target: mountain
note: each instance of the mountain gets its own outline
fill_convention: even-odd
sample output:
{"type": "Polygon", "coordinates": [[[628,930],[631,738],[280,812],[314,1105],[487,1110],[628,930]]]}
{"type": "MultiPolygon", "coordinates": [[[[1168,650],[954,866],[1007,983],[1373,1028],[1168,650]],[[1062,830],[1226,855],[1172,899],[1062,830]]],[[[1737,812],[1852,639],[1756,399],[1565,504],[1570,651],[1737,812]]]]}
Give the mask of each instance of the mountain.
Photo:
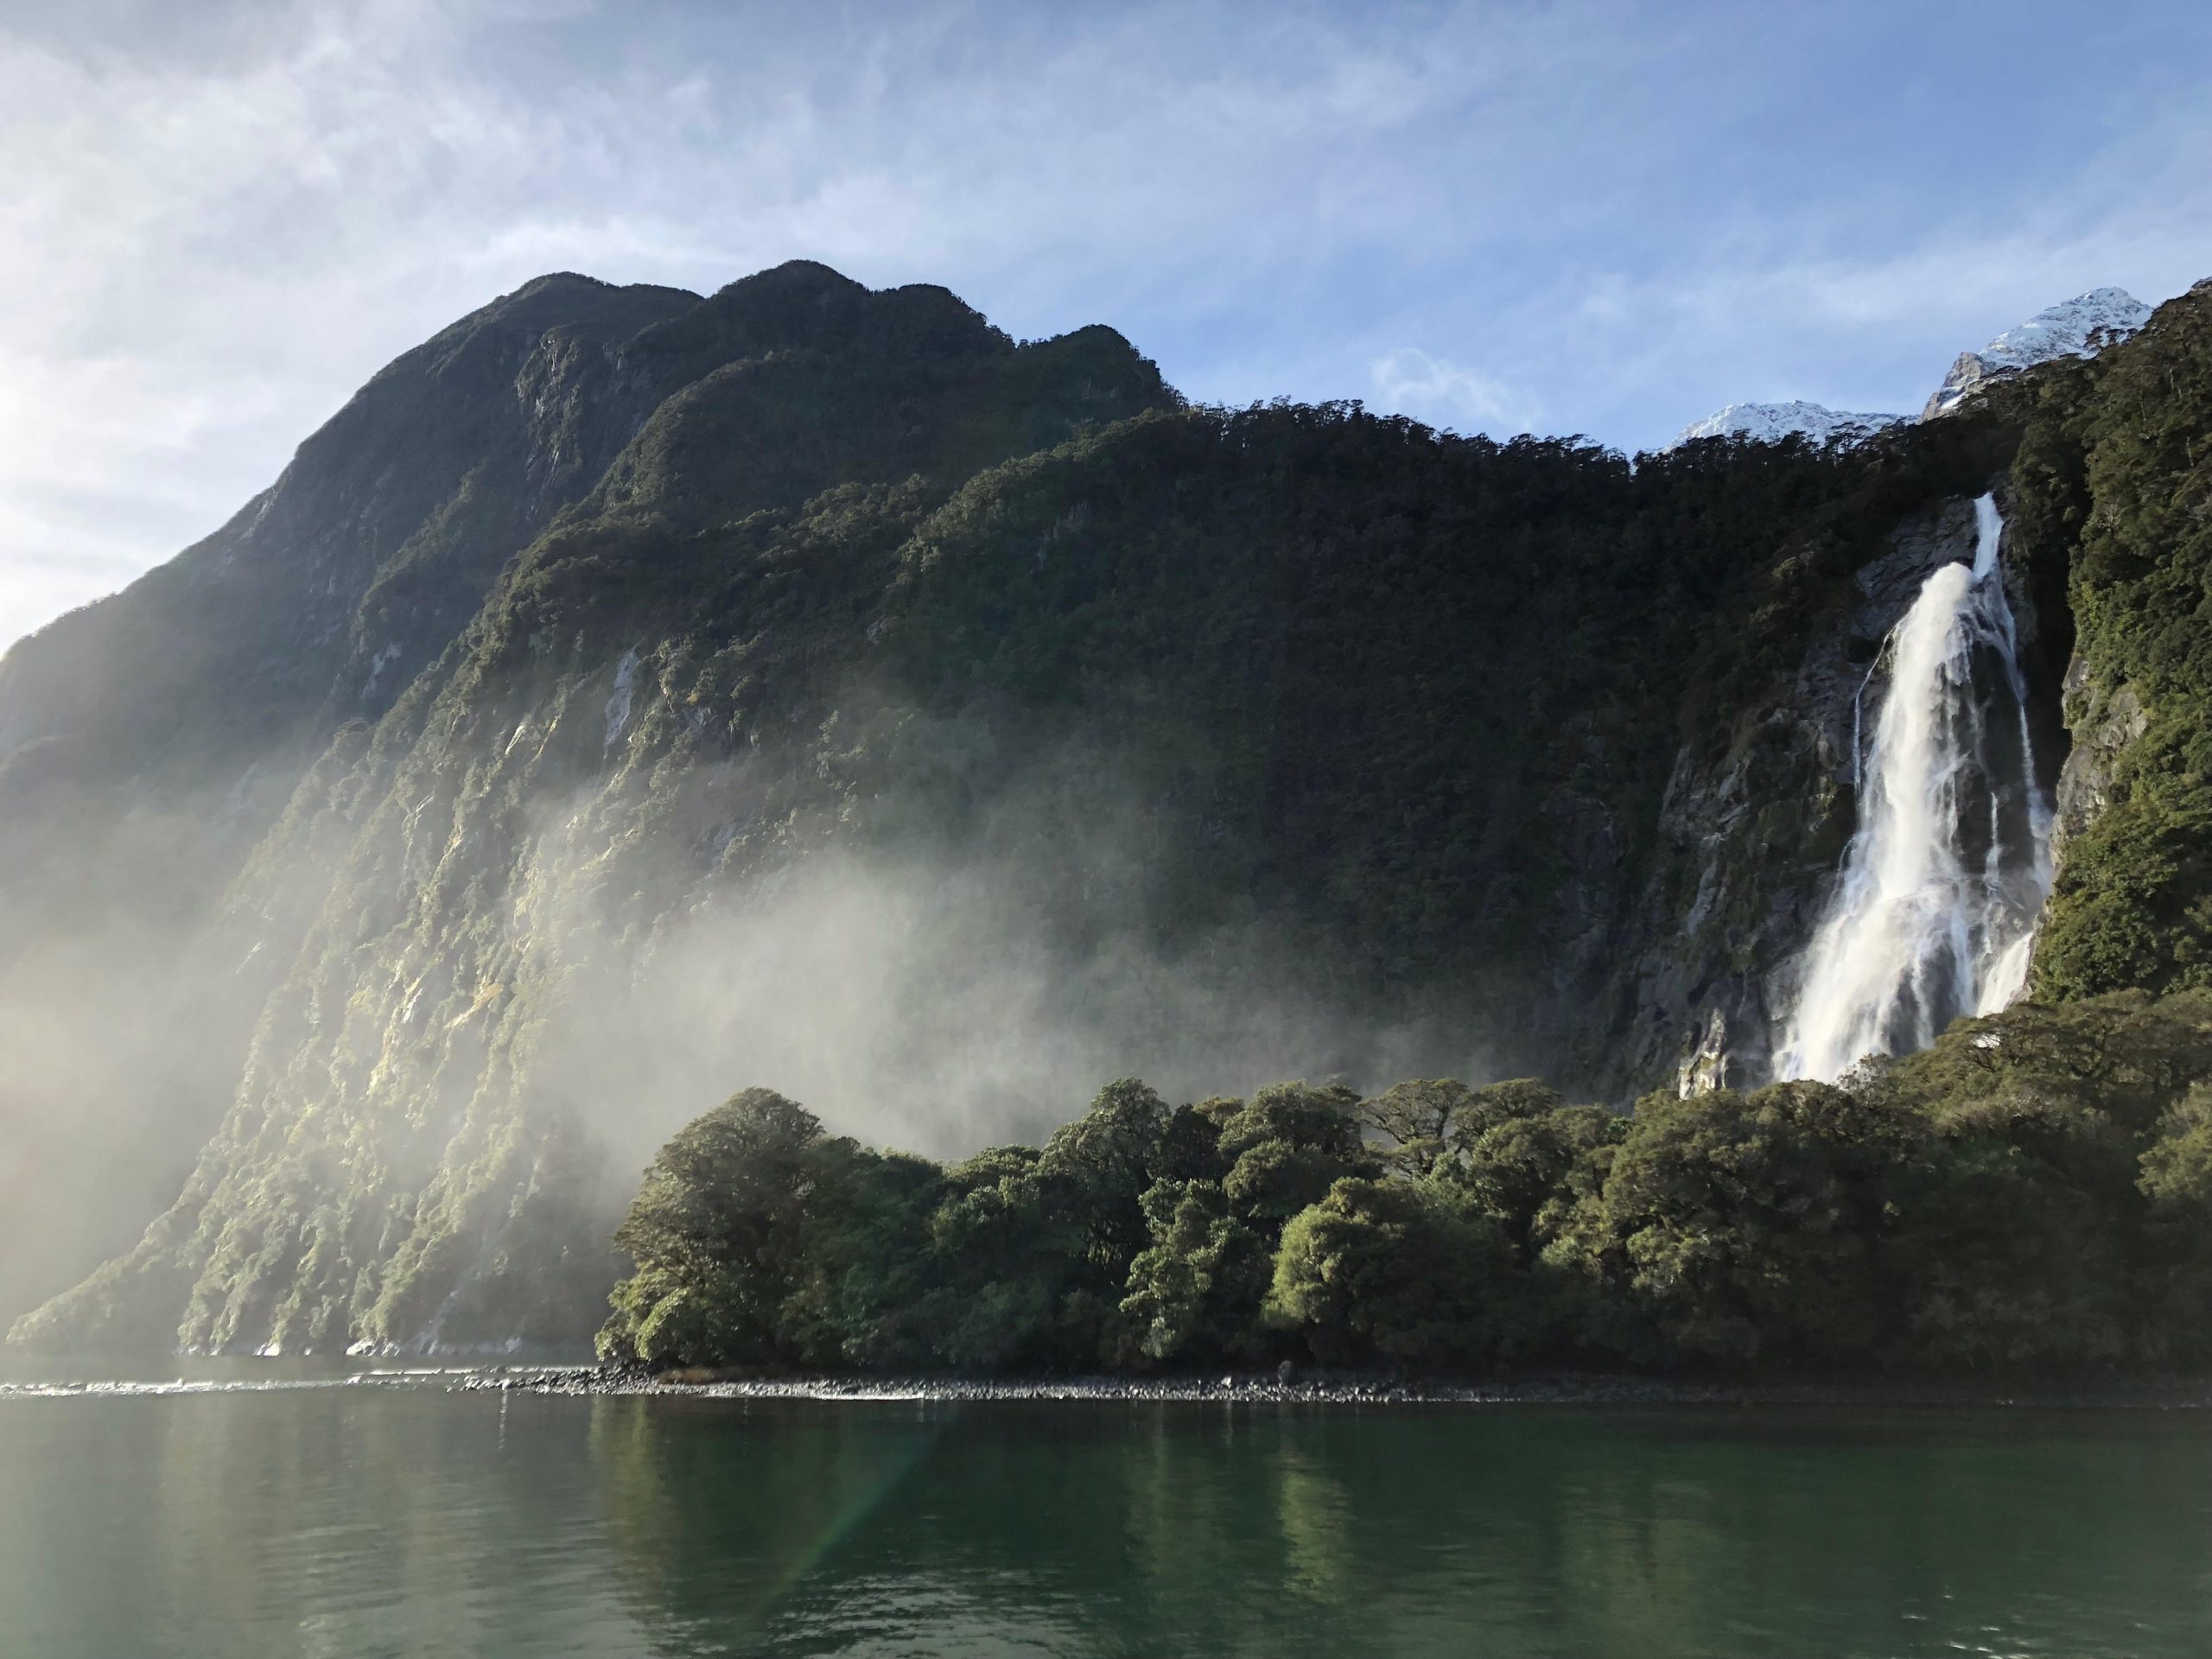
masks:
{"type": "Polygon", "coordinates": [[[236,1086],[255,1020],[281,963],[226,920],[223,895],[337,729],[379,718],[477,608],[502,564],[598,477],[655,400],[621,346],[698,305],[697,296],[551,276],[490,305],[390,365],[304,444],[279,479],[214,534],[115,595],[60,620],[0,658],[0,1089],[13,1131],[0,1171],[0,1307],[55,1289],[139,1232],[146,1204],[165,1204],[236,1086]]]}
{"type": "Polygon", "coordinates": [[[1182,1098],[1303,1073],[1373,1087],[1406,1075],[1548,1073],[1591,1099],[1762,1073],[1803,950],[1853,830],[1859,691],[1929,573],[1976,552],[1975,497],[1996,493],[2026,697],[2062,817],[2062,864],[2034,964],[2038,995],[2196,983],[2212,958],[2204,777],[2199,436],[2212,422],[2212,289],[2177,299],[2124,346],[1990,380],[1943,422],[1885,429],[1835,450],[1728,437],[1637,461],[1574,441],[1461,439],[1345,405],[1192,408],[1111,329],[1016,344],[941,289],[868,290],[818,265],[787,264],[702,297],[548,277],[494,303],[380,374],[229,527],[116,597],[55,624],[0,662],[0,851],[12,1147],[8,1282],[18,1341],[324,1350],[572,1342],[597,1325],[616,1266],[604,1241],[647,1154],[703,1103],[760,1082],[814,1101],[838,1129],[947,1155],[1052,1128],[1109,1077],[1138,1072],[1182,1098]]]}
{"type": "MultiPolygon", "coordinates": [[[[2119,288],[2100,288],[2050,308],[1997,337],[1980,351],[1962,353],[1917,418],[1928,420],[1950,412],[1989,379],[2064,357],[2087,357],[2137,331],[2152,314],[2151,309],[2119,288]]],[[[1807,402],[1735,404],[1683,429],[1668,448],[1708,437],[1729,436],[1773,443],[1795,434],[1819,446],[1856,442],[1909,417],[1900,415],[1851,413],[1807,402]]]]}
{"type": "Polygon", "coordinates": [[[1802,435],[1818,446],[1859,442],[1906,418],[1901,416],[1845,412],[1801,401],[1777,404],[1735,404],[1685,429],[1669,448],[1707,437],[1745,438],[1760,442],[1776,442],[1790,435],[1802,435]]]}
{"type": "Polygon", "coordinates": [[[2094,289],[2040,312],[2024,323],[1999,335],[1980,352],[1963,352],[1921,413],[1923,420],[1952,412],[1974,391],[1993,377],[2014,372],[2064,357],[2086,357],[2138,331],[2152,315],[2152,309],[2121,289],[2109,287],[2094,289]]]}
{"type": "Polygon", "coordinates": [[[755,437],[732,509],[783,509],[835,483],[909,479],[934,467],[953,475],[1171,399],[1153,369],[1104,329],[1020,347],[940,289],[872,293],[818,266],[791,265],[734,285],[713,297],[554,275],[494,302],[390,365],[307,442],[278,480],[215,534],[123,591],[20,642],[0,662],[0,1082],[14,1133],[0,1167],[0,1309],[52,1293],[142,1232],[147,1211],[167,1205],[238,1090],[271,992],[285,982],[318,893],[319,866],[290,855],[336,829],[316,791],[345,789],[353,761],[410,690],[436,683],[494,586],[524,550],[591,493],[635,489],[644,465],[661,500],[682,503],[715,419],[746,421],[755,437]]]}

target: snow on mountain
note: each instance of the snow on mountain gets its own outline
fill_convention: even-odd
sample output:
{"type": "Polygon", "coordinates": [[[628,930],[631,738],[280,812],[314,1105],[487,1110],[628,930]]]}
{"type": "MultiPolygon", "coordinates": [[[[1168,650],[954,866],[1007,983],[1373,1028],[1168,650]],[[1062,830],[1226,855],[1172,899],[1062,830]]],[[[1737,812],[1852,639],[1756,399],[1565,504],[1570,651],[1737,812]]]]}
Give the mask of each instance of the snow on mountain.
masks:
{"type": "MultiPolygon", "coordinates": [[[[1917,418],[1925,420],[1948,414],[1987,380],[2065,356],[2086,357],[2138,331],[2152,315],[2153,309],[2120,288],[2096,289],[2049,308],[1995,338],[1979,352],[1962,353],[1917,418]]],[[[1820,445],[1857,443],[1908,417],[1896,415],[1852,413],[1805,402],[1733,404],[1685,429],[1667,448],[1671,448],[1696,439],[1725,435],[1770,442],[1796,433],[1820,445]]]]}
{"type": "Polygon", "coordinates": [[[2120,288],[2099,288],[2050,308],[1997,337],[1980,351],[1963,353],[1922,412],[1923,421],[1952,411],[1973,391],[1994,376],[2014,372],[2066,356],[2085,357],[2139,330],[2152,315],[2152,308],[2120,288]]]}
{"type": "Polygon", "coordinates": [[[1682,430],[1669,448],[1696,439],[1726,435],[1771,443],[1793,434],[1804,435],[1817,445],[1858,442],[1907,417],[1897,414],[1843,412],[1801,400],[1785,403],[1732,404],[1682,430]]]}

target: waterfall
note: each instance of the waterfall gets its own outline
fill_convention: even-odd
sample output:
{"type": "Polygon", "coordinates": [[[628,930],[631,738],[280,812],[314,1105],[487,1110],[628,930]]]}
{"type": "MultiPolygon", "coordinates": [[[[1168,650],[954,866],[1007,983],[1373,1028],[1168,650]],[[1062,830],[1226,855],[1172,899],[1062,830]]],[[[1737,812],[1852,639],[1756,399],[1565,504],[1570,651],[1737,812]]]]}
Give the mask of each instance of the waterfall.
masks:
{"type": "Polygon", "coordinates": [[[1973,565],[1949,563],[1933,572],[1885,643],[1868,685],[1887,667],[1887,689],[1854,774],[1860,814],[1835,893],[1803,957],[1797,997],[1775,1064],[1777,1077],[1834,1079],[1866,1055],[1906,1052],[1926,1046],[1956,1016],[2000,1010],[2024,989],[2035,928],[2050,885],[2050,807],[2037,780],[2012,613],[1998,560],[2003,523],[1993,497],[1976,501],[1977,541],[1973,565]]]}

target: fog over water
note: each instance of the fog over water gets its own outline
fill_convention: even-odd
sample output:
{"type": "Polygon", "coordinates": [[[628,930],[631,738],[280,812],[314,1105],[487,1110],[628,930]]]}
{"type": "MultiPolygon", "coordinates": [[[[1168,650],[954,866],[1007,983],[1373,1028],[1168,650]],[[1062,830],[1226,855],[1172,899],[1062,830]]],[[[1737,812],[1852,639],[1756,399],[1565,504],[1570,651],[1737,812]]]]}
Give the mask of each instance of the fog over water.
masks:
{"type": "MultiPolygon", "coordinates": [[[[237,779],[184,794],[170,810],[138,807],[88,830],[79,816],[54,827],[74,839],[68,857],[41,858],[35,825],[28,866],[0,874],[0,1327],[128,1245],[175,1194],[197,1152],[234,1097],[250,1033],[280,963],[260,957],[216,920],[219,894],[194,868],[241,806],[237,779]]],[[[8,810],[11,768],[22,752],[0,765],[0,815],[8,810]]]]}

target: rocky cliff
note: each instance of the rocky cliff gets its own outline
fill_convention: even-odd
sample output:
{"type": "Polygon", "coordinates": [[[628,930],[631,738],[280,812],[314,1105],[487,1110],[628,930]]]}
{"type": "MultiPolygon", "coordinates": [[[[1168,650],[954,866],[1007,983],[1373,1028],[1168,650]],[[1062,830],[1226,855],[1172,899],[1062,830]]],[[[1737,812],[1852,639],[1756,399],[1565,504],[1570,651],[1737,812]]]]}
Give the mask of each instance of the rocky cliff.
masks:
{"type": "MultiPolygon", "coordinates": [[[[328,827],[316,804],[411,686],[429,684],[516,555],[588,492],[635,486],[609,471],[656,413],[669,429],[708,386],[803,388],[753,435],[774,461],[750,474],[759,505],[778,505],[852,477],[907,476],[941,441],[977,446],[957,467],[1056,441],[1084,420],[1116,418],[1168,400],[1155,372],[1105,332],[1021,349],[939,289],[873,293],[817,267],[789,266],[711,297],[547,276],[464,319],[383,371],[305,444],[278,480],[218,532],[125,590],[21,641],[0,663],[0,1088],[10,1103],[11,1141],[0,1161],[0,1308],[58,1289],[143,1230],[145,1206],[166,1203],[238,1091],[254,1027],[289,968],[326,872],[296,851],[328,827]],[[989,417],[1000,429],[938,431],[927,382],[996,372],[1015,385],[989,417]],[[844,428],[836,410],[804,401],[871,376],[874,426],[844,428]]],[[[649,447],[674,474],[664,493],[681,493],[681,443],[649,447]]]]}
{"type": "Polygon", "coordinates": [[[177,1180],[235,1090],[246,1040],[282,957],[224,925],[223,895],[334,731],[349,720],[377,720],[479,607],[500,566],[597,477],[652,403],[624,359],[626,342],[700,303],[696,296],[553,276],[488,306],[388,366],[304,445],[281,477],[218,531],[118,594],[60,620],[0,658],[0,1087],[16,1133],[0,1168],[0,1307],[55,1289],[140,1230],[137,1210],[177,1180]]]}

